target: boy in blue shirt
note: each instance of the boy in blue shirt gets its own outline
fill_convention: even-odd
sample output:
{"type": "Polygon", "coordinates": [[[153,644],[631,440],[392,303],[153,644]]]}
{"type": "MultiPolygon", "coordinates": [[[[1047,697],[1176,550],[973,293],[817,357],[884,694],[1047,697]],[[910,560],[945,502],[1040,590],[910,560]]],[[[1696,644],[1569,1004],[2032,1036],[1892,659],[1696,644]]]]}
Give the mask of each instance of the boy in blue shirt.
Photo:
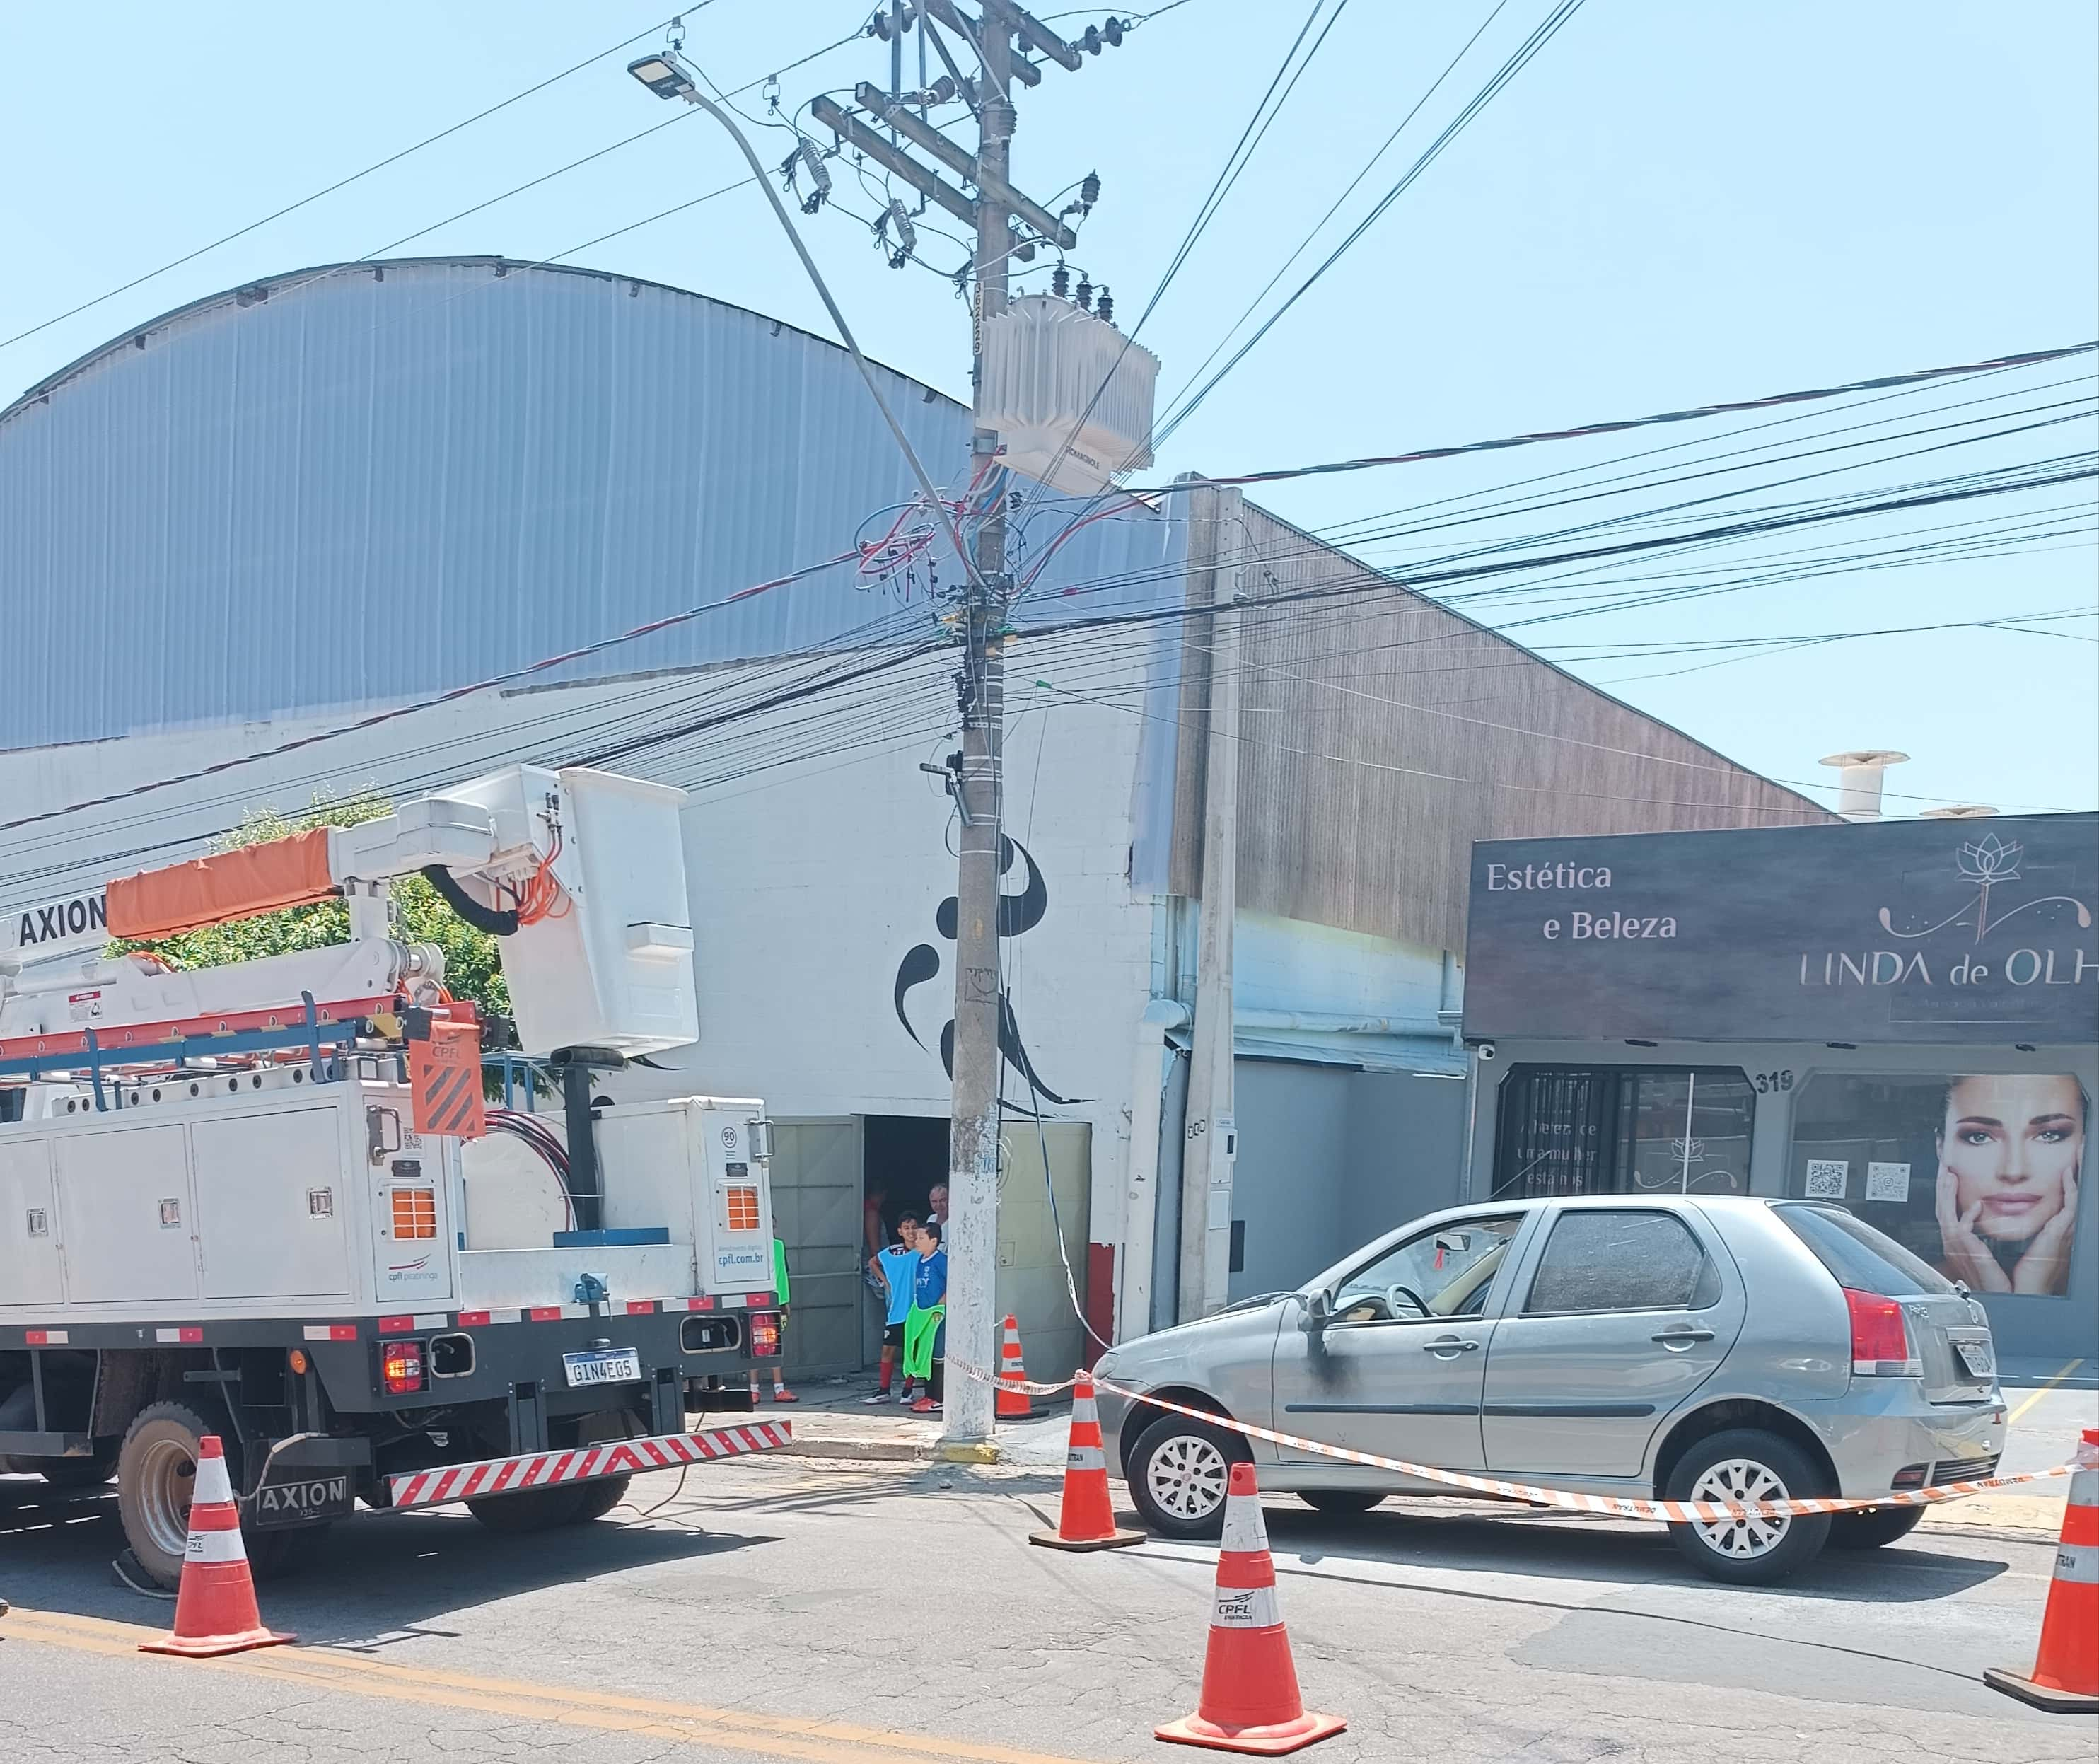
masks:
{"type": "Polygon", "coordinates": [[[915,1414],[939,1413],[942,1408],[944,1341],[944,1304],[948,1260],[942,1245],[942,1230],[938,1221],[928,1220],[921,1225],[918,1234],[919,1256],[913,1282],[912,1304],[905,1326],[905,1374],[925,1380],[929,1393],[911,1405],[915,1414]]]}
{"type": "MultiPolygon", "coordinates": [[[[872,1274],[882,1282],[886,1301],[885,1326],[880,1358],[878,1390],[863,1401],[873,1405],[891,1402],[891,1385],[903,1352],[905,1322],[910,1310],[916,1268],[919,1260],[917,1219],[908,1212],[900,1218],[897,1228],[899,1241],[870,1258],[868,1265],[872,1274]]],[[[907,1372],[904,1394],[909,1397],[912,1383],[907,1372]]]]}

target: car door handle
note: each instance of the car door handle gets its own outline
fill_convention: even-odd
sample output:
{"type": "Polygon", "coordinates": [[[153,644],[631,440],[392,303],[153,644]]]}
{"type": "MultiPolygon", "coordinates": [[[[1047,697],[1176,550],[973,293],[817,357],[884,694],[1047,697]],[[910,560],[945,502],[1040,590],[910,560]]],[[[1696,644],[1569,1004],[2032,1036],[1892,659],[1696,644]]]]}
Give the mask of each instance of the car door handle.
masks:
{"type": "Polygon", "coordinates": [[[1477,1340],[1447,1335],[1424,1344],[1424,1350],[1441,1355],[1449,1355],[1461,1352],[1476,1351],[1479,1346],[1477,1340]]]}
{"type": "Polygon", "coordinates": [[[1650,1338],[1656,1343],[1671,1347],[1685,1346],[1715,1339],[1714,1331],[1679,1326],[1654,1335],[1650,1338]]]}

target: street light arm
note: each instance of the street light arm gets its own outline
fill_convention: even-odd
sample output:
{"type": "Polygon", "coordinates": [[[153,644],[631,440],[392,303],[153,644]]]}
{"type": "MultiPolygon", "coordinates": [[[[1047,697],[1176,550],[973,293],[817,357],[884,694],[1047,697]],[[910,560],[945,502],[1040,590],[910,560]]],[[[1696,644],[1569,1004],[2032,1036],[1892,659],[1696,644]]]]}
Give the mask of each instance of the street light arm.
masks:
{"type": "Polygon", "coordinates": [[[725,128],[744,156],[860,373],[873,398],[972,583],[982,592],[989,592],[946,504],[890,407],[839,306],[821,275],[764,167],[743,132],[724,108],[703,92],[693,71],[675,51],[665,51],[660,58],[687,76],[687,82],[678,95],[704,109],[725,128]]]}

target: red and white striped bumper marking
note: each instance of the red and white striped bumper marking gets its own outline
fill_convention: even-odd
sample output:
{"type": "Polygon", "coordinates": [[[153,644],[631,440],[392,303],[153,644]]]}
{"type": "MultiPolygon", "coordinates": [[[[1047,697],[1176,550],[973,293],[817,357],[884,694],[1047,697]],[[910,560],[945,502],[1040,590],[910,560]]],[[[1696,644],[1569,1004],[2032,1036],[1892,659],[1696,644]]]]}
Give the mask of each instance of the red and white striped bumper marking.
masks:
{"type": "Polygon", "coordinates": [[[157,1344],[198,1344],[203,1340],[203,1329],[200,1326],[178,1326],[175,1327],[156,1327],[155,1338],[157,1344]]]}
{"type": "Polygon", "coordinates": [[[354,1341],[358,1339],[358,1326],[354,1324],[305,1325],[302,1331],[303,1338],[309,1342],[354,1341]]]}
{"type": "Polygon", "coordinates": [[[69,1332],[64,1329],[49,1330],[30,1329],[25,1331],[24,1337],[25,1346],[31,1347],[60,1346],[68,1344],[69,1332]]]}
{"type": "Polygon", "coordinates": [[[746,1425],[721,1427],[693,1433],[609,1442],[585,1449],[543,1452],[390,1476],[388,1480],[390,1507],[398,1511],[424,1508],[455,1501],[618,1475],[671,1468],[786,1446],[792,1439],[791,1424],[785,1420],[770,1419],[746,1425]]]}
{"type": "Polygon", "coordinates": [[[376,1330],[381,1335],[402,1335],[416,1331],[443,1331],[449,1326],[447,1313],[385,1316],[377,1319],[376,1330]]]}

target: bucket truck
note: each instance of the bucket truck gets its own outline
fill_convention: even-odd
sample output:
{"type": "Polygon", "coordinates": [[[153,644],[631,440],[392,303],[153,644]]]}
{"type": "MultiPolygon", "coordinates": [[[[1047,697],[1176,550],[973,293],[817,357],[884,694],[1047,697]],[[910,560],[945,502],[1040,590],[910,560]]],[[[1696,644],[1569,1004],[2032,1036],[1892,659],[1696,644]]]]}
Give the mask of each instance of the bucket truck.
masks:
{"type": "Polygon", "coordinates": [[[71,1488],[115,1480],[125,1538],[147,1575],[172,1586],[183,1559],[190,1485],[202,1435],[222,1436],[258,1570],[279,1570],[357,1502],[398,1512],[459,1500],[493,1529],[521,1533],[603,1515],[635,1475],[785,1444],[784,1422],[706,1419],[748,1404],[755,1359],[778,1352],[768,1173],[772,1131],[758,1101],[708,1097],[611,1105],[592,1076],[698,1036],[678,791],[592,770],[515,767],[406,803],[393,814],[112,880],[103,891],[7,915],[0,948],[0,1465],[71,1488]],[[446,989],[442,952],[395,937],[389,886],[422,874],[466,920],[498,937],[519,1038],[557,1111],[489,1109],[483,1101],[483,1049],[509,1035],[446,989]],[[209,969],[105,948],[110,938],[139,943],[332,897],[347,902],[350,940],[209,969]]]}

